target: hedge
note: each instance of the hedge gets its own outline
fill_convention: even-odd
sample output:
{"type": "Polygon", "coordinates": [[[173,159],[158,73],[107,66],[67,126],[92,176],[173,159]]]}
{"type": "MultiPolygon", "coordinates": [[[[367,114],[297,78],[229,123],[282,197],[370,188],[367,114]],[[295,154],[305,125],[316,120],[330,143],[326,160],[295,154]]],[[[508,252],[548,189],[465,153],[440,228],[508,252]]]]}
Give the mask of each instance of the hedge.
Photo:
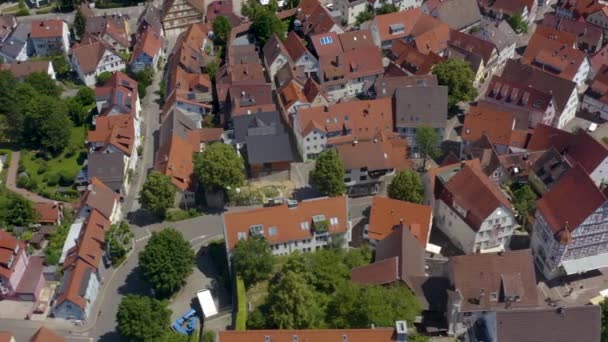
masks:
{"type": "Polygon", "coordinates": [[[244,283],[242,279],[238,275],[236,279],[237,305],[238,303],[236,318],[235,326],[235,330],[246,330],[247,314],[246,292],[244,283]]]}

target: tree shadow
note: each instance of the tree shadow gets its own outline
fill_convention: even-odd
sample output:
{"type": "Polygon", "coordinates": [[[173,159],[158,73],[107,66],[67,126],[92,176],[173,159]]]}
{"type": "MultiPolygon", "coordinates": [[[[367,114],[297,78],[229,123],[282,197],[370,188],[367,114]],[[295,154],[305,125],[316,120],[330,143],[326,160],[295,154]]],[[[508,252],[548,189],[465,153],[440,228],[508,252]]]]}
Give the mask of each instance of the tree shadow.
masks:
{"type": "MultiPolygon", "coordinates": [[[[216,298],[218,303],[218,308],[222,308],[231,305],[231,297],[226,288],[225,281],[230,281],[227,279],[220,279],[221,277],[219,270],[217,270],[215,264],[211,259],[208,246],[202,246],[196,254],[196,267],[204,276],[211,280],[211,284],[210,288],[213,298],[216,298]]],[[[198,301],[196,299],[196,305],[198,305],[198,301]]],[[[229,273],[225,270],[226,275],[229,273]]],[[[225,265],[226,269],[229,266],[225,265]]]]}
{"type": "Polygon", "coordinates": [[[296,200],[300,201],[308,199],[310,199],[318,197],[323,196],[322,194],[311,186],[308,186],[304,187],[298,188],[293,191],[292,195],[296,200]]]}
{"type": "Polygon", "coordinates": [[[140,227],[143,227],[154,224],[161,223],[162,221],[160,218],[141,208],[136,211],[130,212],[126,215],[126,220],[132,225],[140,227]]]}
{"type": "Polygon", "coordinates": [[[98,341],[101,342],[110,342],[125,341],[120,334],[116,331],[110,331],[112,332],[107,332],[107,333],[101,336],[99,336],[98,341]]]}
{"type": "Polygon", "coordinates": [[[119,287],[117,291],[119,295],[127,295],[131,294],[144,295],[152,295],[152,290],[150,286],[141,276],[141,272],[139,266],[131,271],[125,280],[124,284],[119,287]]]}

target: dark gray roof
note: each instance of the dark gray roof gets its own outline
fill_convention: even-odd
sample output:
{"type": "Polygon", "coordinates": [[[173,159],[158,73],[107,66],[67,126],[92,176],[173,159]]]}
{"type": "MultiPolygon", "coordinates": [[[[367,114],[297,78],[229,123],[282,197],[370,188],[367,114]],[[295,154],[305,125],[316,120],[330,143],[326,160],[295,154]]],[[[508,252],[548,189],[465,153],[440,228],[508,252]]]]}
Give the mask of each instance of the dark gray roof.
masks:
{"type": "Polygon", "coordinates": [[[533,88],[543,92],[553,94],[559,112],[564,110],[572,93],[576,88],[576,83],[547,73],[530,66],[523,64],[509,58],[506,63],[502,73],[502,78],[506,81],[529,85],[533,88]]]}
{"type": "Polygon", "coordinates": [[[125,165],[125,156],[121,153],[91,153],[88,157],[88,173],[89,179],[96,177],[114,191],[120,192],[123,186],[125,174],[124,175],[125,165]]]}
{"type": "Polygon", "coordinates": [[[161,124],[159,135],[159,146],[168,146],[173,135],[175,134],[184,140],[188,140],[188,132],[198,128],[195,122],[194,122],[182,111],[174,107],[168,114],[161,124]]]}
{"type": "Polygon", "coordinates": [[[235,143],[245,143],[247,151],[248,161],[251,164],[256,164],[285,161],[292,161],[296,159],[292,142],[285,126],[282,121],[279,112],[266,112],[256,113],[249,115],[238,116],[233,119],[235,136],[235,143]]]}
{"type": "Polygon", "coordinates": [[[31,32],[31,25],[22,24],[18,24],[18,25],[8,38],[0,45],[0,53],[14,60],[18,55],[28,43],[28,37],[31,32]]]}
{"type": "Polygon", "coordinates": [[[146,7],[141,15],[138,20],[138,31],[142,30],[146,24],[152,26],[156,32],[160,33],[162,29],[161,20],[161,10],[153,5],[151,2],[146,7]]]}
{"type": "Polygon", "coordinates": [[[477,37],[493,43],[500,52],[517,42],[518,37],[517,35],[505,20],[500,21],[484,18],[478,28],[473,32],[471,34],[477,37]]]}
{"type": "Polygon", "coordinates": [[[540,341],[563,342],[579,341],[592,342],[600,342],[601,326],[601,312],[599,306],[590,305],[561,308],[547,308],[504,310],[496,312],[495,330],[498,342],[536,342],[540,341]]]}
{"type": "Polygon", "coordinates": [[[452,0],[443,2],[437,9],[436,17],[447,24],[451,29],[460,30],[478,23],[482,17],[476,0],[452,0]]]}
{"type": "Polygon", "coordinates": [[[482,56],[471,51],[466,50],[460,47],[452,45],[449,45],[448,48],[449,53],[449,57],[453,59],[458,59],[466,61],[471,67],[474,73],[477,73],[483,61],[483,57],[482,56]]]}
{"type": "Polygon", "coordinates": [[[395,114],[396,120],[395,125],[398,127],[418,127],[424,125],[432,127],[445,127],[447,122],[448,102],[448,88],[445,86],[431,86],[427,87],[412,87],[398,88],[395,93],[395,114]]]}

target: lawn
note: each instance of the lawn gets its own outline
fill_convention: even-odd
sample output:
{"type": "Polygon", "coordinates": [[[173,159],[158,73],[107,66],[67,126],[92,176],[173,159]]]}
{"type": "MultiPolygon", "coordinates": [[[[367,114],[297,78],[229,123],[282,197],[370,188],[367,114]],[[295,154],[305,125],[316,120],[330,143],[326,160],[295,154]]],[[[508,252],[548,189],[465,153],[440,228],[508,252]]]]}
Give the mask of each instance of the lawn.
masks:
{"type": "Polygon", "coordinates": [[[72,188],[75,179],[82,167],[83,163],[86,158],[87,150],[85,145],[86,135],[86,127],[71,127],[71,139],[69,144],[60,155],[49,159],[35,151],[21,150],[20,171],[25,171],[28,175],[31,178],[26,187],[31,191],[35,192],[45,197],[61,200],[72,200],[78,197],[78,192],[72,188]],[[64,188],[63,194],[56,192],[60,187],[64,188]],[[65,188],[71,189],[66,192],[65,188]]]}

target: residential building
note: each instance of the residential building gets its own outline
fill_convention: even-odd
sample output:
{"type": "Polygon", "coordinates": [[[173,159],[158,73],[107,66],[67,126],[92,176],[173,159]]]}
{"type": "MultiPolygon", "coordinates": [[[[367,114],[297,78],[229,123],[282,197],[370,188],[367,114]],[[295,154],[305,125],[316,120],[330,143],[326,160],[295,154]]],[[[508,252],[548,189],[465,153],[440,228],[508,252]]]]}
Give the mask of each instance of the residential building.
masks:
{"type": "Polygon", "coordinates": [[[381,196],[374,196],[372,200],[371,208],[369,216],[369,223],[364,226],[363,237],[376,245],[385,239],[398,227],[407,227],[414,239],[418,241],[420,246],[425,249],[429,240],[432,223],[432,208],[429,206],[393,199],[381,196]]]}
{"type": "Polygon", "coordinates": [[[475,31],[470,33],[474,36],[492,43],[496,49],[498,56],[494,66],[494,72],[502,69],[506,62],[515,56],[515,49],[518,41],[518,37],[509,24],[504,20],[499,21],[486,19],[482,20],[478,27],[476,27],[475,31]]]}
{"type": "Polygon", "coordinates": [[[464,32],[476,27],[482,19],[480,11],[476,0],[430,0],[423,3],[421,7],[422,12],[438,19],[447,24],[451,29],[464,32]]]}
{"type": "Polygon", "coordinates": [[[8,14],[0,14],[0,42],[5,42],[10,36],[13,31],[17,28],[18,24],[17,19],[14,15],[8,14]]]}
{"type": "Polygon", "coordinates": [[[148,3],[145,7],[142,13],[137,20],[137,28],[136,32],[139,32],[149,26],[153,28],[161,37],[164,36],[163,26],[161,21],[162,17],[162,10],[158,8],[152,3],[148,3]]]}
{"type": "Polygon", "coordinates": [[[564,128],[568,122],[574,118],[579,104],[579,100],[576,83],[540,70],[538,68],[519,63],[513,60],[508,60],[504,68],[501,76],[503,80],[520,84],[526,84],[535,89],[542,92],[552,94],[556,104],[556,118],[552,125],[558,128],[564,128]]]}
{"type": "Polygon", "coordinates": [[[367,140],[363,140],[345,141],[335,146],[342,163],[345,170],[344,181],[350,195],[375,194],[379,192],[381,184],[386,180],[387,176],[394,175],[396,172],[411,168],[412,165],[408,158],[407,141],[390,132],[380,132],[374,138],[367,140]]]}
{"type": "Polygon", "coordinates": [[[10,342],[16,342],[15,338],[14,337],[11,332],[7,331],[0,331],[0,339],[1,341],[10,342]]]}
{"type": "Polygon", "coordinates": [[[324,329],[286,330],[248,330],[244,331],[226,330],[218,332],[217,342],[236,342],[244,339],[278,341],[291,341],[295,340],[302,341],[336,341],[341,340],[355,342],[371,341],[380,342],[407,341],[407,323],[404,321],[397,321],[394,328],[353,329],[324,329]]]}
{"type": "Polygon", "coordinates": [[[579,49],[589,53],[594,53],[602,47],[603,36],[603,30],[594,25],[585,22],[572,20],[558,16],[552,13],[546,13],[541,24],[542,25],[559,31],[573,34],[576,38],[576,47],[579,49]]]}
{"type": "Polygon", "coordinates": [[[61,336],[60,336],[51,330],[43,326],[38,329],[35,334],[31,337],[30,342],[65,342],[65,338],[61,336]]]}
{"type": "Polygon", "coordinates": [[[536,278],[534,266],[530,250],[509,251],[496,253],[467,255],[451,257],[448,263],[449,277],[452,289],[448,294],[447,318],[449,334],[459,336],[463,334],[482,316],[488,311],[505,312],[526,308],[533,308],[540,305],[536,287],[536,278]]]}
{"type": "Polygon", "coordinates": [[[334,17],[327,7],[321,4],[319,0],[304,0],[299,2],[295,16],[299,23],[293,29],[302,32],[304,36],[309,36],[331,32],[340,33],[344,32],[344,29],[338,24],[338,18],[334,17]]]}
{"type": "Polygon", "coordinates": [[[600,9],[599,7],[596,11],[589,13],[586,17],[586,21],[591,24],[595,25],[604,30],[608,30],[608,8],[604,3],[600,9]]]}
{"type": "Polygon", "coordinates": [[[530,39],[521,60],[523,64],[527,64],[551,74],[575,82],[580,88],[587,79],[590,69],[590,63],[584,52],[574,48],[570,45],[559,39],[560,36],[570,35],[568,33],[552,30],[554,32],[548,35],[542,28],[536,32],[530,39]]]}
{"type": "Polygon", "coordinates": [[[409,230],[415,227],[408,229],[407,225],[398,226],[376,245],[375,262],[367,265],[354,268],[351,271],[351,281],[356,284],[375,285],[384,285],[402,282],[411,290],[418,295],[423,295],[420,286],[426,278],[425,269],[425,250],[409,230]]]}
{"type": "Polygon", "coordinates": [[[544,92],[536,89],[524,83],[520,83],[512,82],[500,76],[493,76],[488,86],[487,92],[484,101],[495,104],[504,108],[514,111],[524,111],[528,113],[526,122],[520,122],[519,125],[522,129],[532,128],[536,127],[539,123],[551,125],[557,122],[556,117],[556,111],[557,105],[552,92],[544,92]]]}
{"type": "Polygon", "coordinates": [[[121,153],[89,153],[87,161],[87,174],[89,178],[89,181],[95,178],[102,182],[109,188],[116,193],[125,196],[128,194],[129,187],[128,158],[121,153]]]}
{"type": "Polygon", "coordinates": [[[125,16],[115,14],[111,15],[104,15],[87,18],[85,28],[85,35],[91,35],[106,43],[110,47],[114,50],[120,53],[127,53],[130,51],[131,45],[130,33],[128,29],[128,18],[125,16]]]}
{"type": "Polygon", "coordinates": [[[342,16],[342,23],[345,25],[353,25],[357,23],[357,18],[361,13],[366,12],[369,2],[365,0],[338,0],[335,4],[336,8],[341,12],[342,16]]]}
{"type": "Polygon", "coordinates": [[[169,0],[163,2],[161,13],[161,20],[164,32],[168,36],[174,36],[179,34],[185,30],[189,25],[204,22],[204,17],[205,5],[203,0],[169,0]]]}
{"type": "Polygon", "coordinates": [[[450,30],[450,39],[448,43],[448,56],[452,58],[464,60],[468,62],[475,75],[474,82],[476,86],[481,84],[486,77],[494,72],[498,59],[498,53],[496,48],[493,43],[472,35],[454,30],[450,30]]]}
{"type": "Polygon", "coordinates": [[[601,308],[596,305],[580,305],[582,306],[554,307],[525,308],[487,312],[480,317],[470,331],[472,335],[479,336],[480,340],[491,342],[533,342],[546,340],[557,341],[570,341],[579,340],[599,342],[601,329],[601,308]],[[537,329],[538,325],[545,329],[537,329]]]}
{"type": "Polygon", "coordinates": [[[385,77],[379,80],[374,84],[373,93],[377,98],[389,97],[393,97],[397,89],[403,87],[417,87],[438,86],[437,76],[433,75],[421,75],[419,76],[405,76],[385,77]]]}
{"type": "Polygon", "coordinates": [[[443,166],[448,166],[454,164],[459,163],[461,158],[464,160],[479,160],[480,166],[483,172],[489,179],[498,184],[502,184],[503,177],[507,176],[501,167],[500,157],[495,146],[491,141],[487,134],[483,134],[477,140],[467,144],[467,146],[462,149],[460,158],[457,157],[452,160],[447,160],[442,163],[441,167],[433,169],[428,172],[429,175],[435,173],[432,177],[436,177],[437,169],[443,169],[443,166]]]}
{"type": "Polygon", "coordinates": [[[596,139],[583,129],[579,130],[575,133],[571,133],[551,127],[543,126],[539,125],[534,131],[528,145],[528,150],[533,151],[546,150],[552,147],[571,162],[580,164],[598,188],[605,184],[608,172],[608,147],[596,139]]]}
{"type": "Polygon", "coordinates": [[[591,84],[587,89],[582,99],[581,108],[591,114],[597,115],[604,120],[608,120],[608,65],[603,65],[592,80],[591,84]]]}
{"type": "Polygon", "coordinates": [[[63,264],[63,276],[60,284],[55,294],[54,305],[51,311],[54,317],[70,320],[78,320],[85,321],[91,318],[91,311],[99,291],[105,269],[103,259],[105,248],[105,233],[110,229],[110,221],[96,210],[92,210],[77,238],[77,243],[69,249],[63,264]]]}
{"type": "Polygon", "coordinates": [[[240,25],[243,20],[242,18],[235,14],[232,0],[217,0],[211,2],[207,5],[206,16],[207,22],[212,24],[215,19],[219,16],[223,16],[227,18],[231,25],[231,27],[236,27],[240,25]]]}
{"type": "Polygon", "coordinates": [[[573,163],[559,153],[555,148],[551,147],[545,151],[537,151],[531,153],[542,153],[541,157],[533,164],[532,169],[529,175],[529,183],[535,191],[541,195],[543,195],[552,188],[559,179],[569,170],[573,167],[573,163]]]}
{"type": "Polygon", "coordinates": [[[385,1],[377,0],[370,0],[369,3],[375,9],[381,8],[383,4],[387,3],[395,5],[398,9],[398,11],[410,10],[421,6],[423,2],[422,0],[389,0],[385,1]]]}
{"type": "Polygon", "coordinates": [[[94,86],[97,80],[97,76],[104,72],[115,72],[120,71],[126,68],[126,62],[117,51],[112,48],[105,42],[91,36],[86,36],[81,42],[74,45],[71,49],[71,63],[73,68],[82,82],[86,85],[90,87],[94,86]]]}
{"type": "Polygon", "coordinates": [[[287,121],[291,123],[293,116],[297,116],[298,108],[306,108],[318,106],[329,105],[329,101],[326,95],[321,90],[319,84],[309,77],[304,85],[302,85],[295,80],[292,80],[287,84],[278,90],[280,103],[284,110],[287,116],[287,121]]]}
{"type": "Polygon", "coordinates": [[[580,274],[607,266],[606,261],[608,257],[608,240],[605,228],[608,218],[604,213],[608,207],[608,201],[606,196],[591,179],[583,166],[575,164],[573,168],[565,172],[561,177],[537,203],[531,246],[535,256],[535,263],[547,279],[551,279],[565,275],[580,274]]]}
{"type": "Polygon", "coordinates": [[[59,53],[62,54],[67,54],[70,46],[69,41],[69,31],[67,23],[62,20],[56,19],[54,20],[37,20],[31,22],[31,32],[29,37],[33,45],[35,54],[38,56],[48,56],[59,53]]]}
{"type": "Polygon", "coordinates": [[[482,14],[499,20],[508,18],[518,14],[521,15],[522,19],[529,23],[534,22],[538,4],[538,0],[498,0],[494,1],[490,0],[478,0],[481,11],[482,14]]]}
{"type": "Polygon", "coordinates": [[[141,143],[141,139],[136,135],[135,124],[137,122],[135,118],[129,114],[120,114],[116,115],[112,115],[98,116],[95,120],[95,129],[88,132],[87,139],[91,152],[104,153],[119,153],[125,156],[129,160],[128,165],[129,169],[134,169],[138,159],[137,148],[141,143]]]}
{"type": "Polygon", "coordinates": [[[326,197],[307,200],[299,202],[295,201],[290,201],[286,204],[240,211],[228,212],[223,214],[223,228],[227,252],[230,256],[238,241],[253,236],[263,236],[270,245],[273,255],[286,255],[295,251],[310,252],[324,248],[333,241],[341,243],[343,248],[347,247],[351,239],[351,225],[348,214],[348,198],[344,196],[326,197]]]}
{"type": "Polygon", "coordinates": [[[573,20],[577,20],[581,17],[586,17],[592,13],[602,9],[604,5],[597,1],[593,0],[559,0],[556,7],[556,16],[562,17],[573,20]]]}
{"type": "Polygon", "coordinates": [[[512,234],[518,225],[515,219],[515,213],[507,197],[498,186],[487,177],[482,171],[479,160],[475,159],[468,162],[463,162],[441,171],[436,176],[434,195],[436,199],[434,216],[436,226],[449,237],[452,242],[465,253],[482,253],[505,249],[508,245],[512,234]]]}
{"type": "Polygon", "coordinates": [[[200,122],[195,122],[186,114],[178,108],[174,108],[168,112],[167,116],[162,121],[159,131],[159,147],[155,154],[154,163],[154,169],[170,177],[172,182],[177,188],[176,204],[185,206],[193,204],[195,199],[195,192],[196,186],[193,180],[194,169],[193,152],[200,152],[200,137],[197,132],[200,127],[200,122]]]}
{"type": "Polygon", "coordinates": [[[36,301],[45,283],[42,273],[43,263],[42,257],[34,256],[30,256],[26,250],[26,246],[25,242],[18,240],[9,233],[0,229],[0,298],[5,299],[12,299],[24,301],[36,301]]]}
{"type": "Polygon", "coordinates": [[[97,211],[104,219],[109,221],[112,225],[118,222],[122,216],[121,199],[120,195],[115,192],[99,180],[95,178],[92,178],[87,190],[82,195],[79,203],[75,208],[75,223],[81,223],[88,219],[92,211],[97,211]]]}
{"type": "Polygon", "coordinates": [[[309,77],[317,74],[319,69],[319,63],[317,57],[314,56],[304,44],[304,42],[294,31],[290,31],[283,43],[293,63],[292,66],[296,68],[301,68],[305,75],[309,77]]]}
{"type": "Polygon", "coordinates": [[[447,47],[447,43],[449,39],[449,26],[441,21],[423,13],[418,7],[411,10],[375,16],[372,20],[369,28],[371,31],[374,42],[377,46],[383,49],[390,49],[395,40],[406,40],[406,42],[411,43],[423,54],[427,54],[431,52],[443,56],[447,47]]]}
{"type": "MultiPolygon", "coordinates": [[[[392,67],[400,72],[400,74],[421,76],[429,75],[434,65],[444,62],[446,59],[432,52],[425,54],[417,50],[416,47],[401,40],[395,40],[388,55],[392,62],[387,69],[388,71],[392,67]]],[[[391,77],[395,75],[387,75],[391,77]]]]}
{"type": "Polygon", "coordinates": [[[438,137],[442,142],[445,138],[447,121],[448,103],[448,90],[446,86],[429,86],[425,87],[408,87],[398,88],[395,93],[394,99],[395,119],[395,130],[401,136],[406,138],[410,152],[415,155],[419,152],[415,137],[417,128],[422,127],[430,127],[436,130],[438,137]]]}
{"type": "Polygon", "coordinates": [[[263,49],[264,64],[271,80],[273,80],[276,74],[280,68],[287,64],[292,65],[293,63],[288,52],[285,47],[283,43],[276,34],[273,34],[268,40],[264,46],[263,49]]]}
{"type": "Polygon", "coordinates": [[[0,64],[0,70],[9,71],[13,76],[19,80],[24,80],[28,76],[33,73],[38,72],[46,73],[52,79],[56,79],[56,75],[52,63],[48,61],[26,60],[28,61],[17,61],[13,63],[0,64]]]}
{"type": "Polygon", "coordinates": [[[319,106],[308,108],[300,108],[293,120],[293,128],[298,150],[303,159],[315,159],[318,155],[329,147],[345,141],[351,142],[357,139],[362,140],[371,140],[380,132],[391,132],[393,125],[393,116],[391,98],[373,100],[342,102],[326,106],[319,106]]]}
{"type": "Polygon", "coordinates": [[[140,136],[140,120],[141,104],[139,99],[137,82],[121,72],[115,72],[109,80],[103,85],[95,87],[95,98],[97,111],[100,115],[93,117],[93,124],[96,124],[96,119],[105,116],[115,116],[127,114],[135,119],[136,123],[134,130],[137,141],[140,136]]]}
{"type": "Polygon", "coordinates": [[[56,202],[36,202],[34,208],[38,216],[36,222],[42,225],[60,225],[62,221],[63,217],[63,204],[56,202]]]}
{"type": "Polygon", "coordinates": [[[161,35],[151,26],[147,26],[140,31],[136,37],[132,55],[129,64],[132,71],[136,73],[147,68],[151,69],[156,71],[159,61],[162,56],[163,48],[163,43],[161,35]]]}
{"type": "Polygon", "coordinates": [[[461,135],[464,148],[479,140],[484,134],[492,144],[496,152],[500,155],[508,153],[512,148],[521,149],[525,148],[528,138],[528,122],[518,120],[514,113],[510,112],[506,107],[504,111],[495,109],[482,103],[475,106],[471,106],[465,117],[461,135]]]}
{"type": "Polygon", "coordinates": [[[1,20],[6,20],[5,24],[7,25],[5,29],[0,30],[2,33],[2,37],[0,37],[0,55],[4,60],[4,62],[10,63],[18,61],[24,61],[34,54],[34,47],[30,39],[31,31],[31,25],[27,23],[19,23],[11,24],[10,17],[11,16],[1,15],[0,17],[6,19],[0,19],[1,20]]]}
{"type": "Polygon", "coordinates": [[[238,151],[244,158],[247,162],[247,170],[250,175],[254,177],[264,176],[276,172],[289,170],[291,162],[296,161],[296,153],[294,148],[286,125],[282,122],[280,114],[276,111],[264,112],[254,113],[247,115],[238,116],[233,119],[234,131],[234,142],[238,151]]]}

